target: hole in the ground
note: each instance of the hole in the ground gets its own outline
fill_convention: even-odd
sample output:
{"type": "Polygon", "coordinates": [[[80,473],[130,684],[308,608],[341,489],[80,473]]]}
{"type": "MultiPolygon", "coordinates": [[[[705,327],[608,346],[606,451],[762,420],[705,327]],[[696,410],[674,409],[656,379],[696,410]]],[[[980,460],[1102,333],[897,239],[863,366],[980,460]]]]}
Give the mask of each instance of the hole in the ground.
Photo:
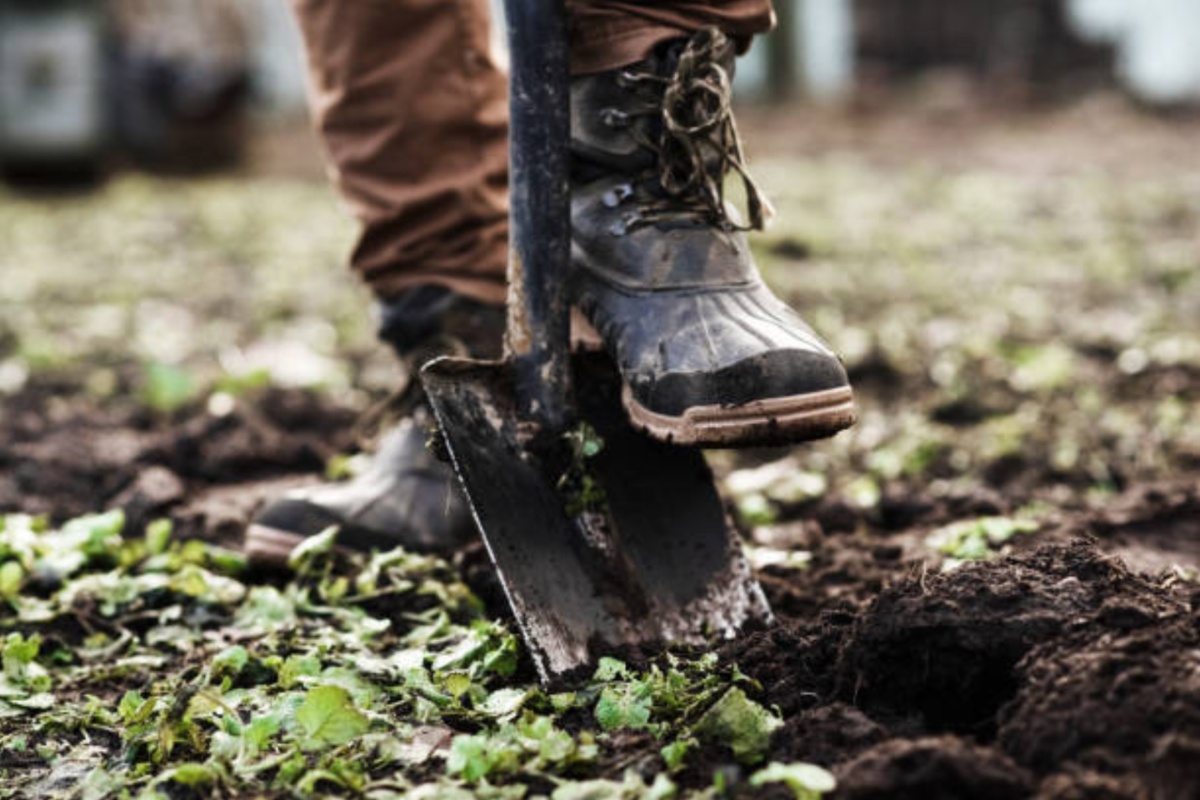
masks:
{"type": "Polygon", "coordinates": [[[849,654],[860,662],[857,674],[848,699],[875,717],[908,720],[924,733],[952,733],[970,736],[980,742],[990,742],[996,735],[999,711],[1018,691],[1013,669],[1024,651],[975,651],[963,649],[958,642],[937,641],[941,636],[922,641],[909,639],[906,647],[880,647],[864,659],[861,653],[849,654]]]}

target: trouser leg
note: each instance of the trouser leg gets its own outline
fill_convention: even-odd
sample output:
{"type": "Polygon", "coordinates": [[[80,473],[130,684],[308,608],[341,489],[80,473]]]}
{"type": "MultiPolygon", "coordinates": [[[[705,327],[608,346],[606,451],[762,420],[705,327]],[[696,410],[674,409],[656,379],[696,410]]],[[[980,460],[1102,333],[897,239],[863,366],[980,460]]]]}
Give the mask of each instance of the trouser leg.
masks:
{"type": "MultiPolygon", "coordinates": [[[[380,298],[394,297],[413,286],[437,284],[486,302],[503,302],[507,236],[507,80],[490,54],[488,0],[293,0],[306,44],[315,121],[341,195],[363,227],[351,257],[351,266],[380,298]]],[[[769,30],[774,20],[769,0],[568,0],[573,73],[587,75],[643,59],[657,43],[715,25],[746,46],[753,35],[769,30]]]]}
{"type": "Polygon", "coordinates": [[[415,285],[438,284],[486,302],[503,302],[507,238],[507,81],[490,53],[487,0],[294,0],[307,50],[315,122],[341,194],[363,227],[351,257],[351,266],[381,298],[392,297],[415,285]]]}
{"type": "Polygon", "coordinates": [[[590,74],[616,68],[645,58],[656,44],[669,39],[690,34],[704,27],[717,27],[737,42],[741,51],[747,49],[753,35],[768,32],[774,26],[774,15],[770,0],[656,0],[652,2],[641,0],[569,0],[572,73],[577,75],[590,74]]]}

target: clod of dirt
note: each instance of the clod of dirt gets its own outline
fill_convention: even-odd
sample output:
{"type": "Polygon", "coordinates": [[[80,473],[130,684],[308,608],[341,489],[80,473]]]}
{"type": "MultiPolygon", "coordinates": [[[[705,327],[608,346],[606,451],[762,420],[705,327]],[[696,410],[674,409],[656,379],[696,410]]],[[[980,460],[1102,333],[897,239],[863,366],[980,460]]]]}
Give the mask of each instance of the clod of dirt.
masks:
{"type": "Polygon", "coordinates": [[[994,748],[974,744],[954,736],[944,736],[911,740],[893,739],[877,746],[834,770],[838,783],[837,799],[842,800],[937,800],[1015,800],[1031,796],[1033,784],[1031,777],[1002,752],[994,748]]]}
{"type": "Polygon", "coordinates": [[[345,434],[353,415],[332,408],[314,393],[274,391],[266,393],[253,404],[242,402],[234,412],[224,416],[198,414],[162,436],[154,449],[145,456],[148,460],[167,465],[182,475],[214,482],[236,482],[288,472],[313,472],[322,470],[327,459],[338,452],[338,445],[346,445],[345,434]]]}
{"type": "Polygon", "coordinates": [[[303,481],[293,476],[225,485],[219,484],[198,489],[183,502],[173,508],[170,516],[174,524],[174,534],[181,539],[200,539],[219,545],[236,549],[240,547],[246,525],[263,503],[283,495],[286,491],[313,479],[303,481]]]}
{"type": "Polygon", "coordinates": [[[839,650],[854,618],[852,610],[826,611],[814,622],[792,625],[782,624],[735,640],[719,650],[723,663],[735,663],[741,671],[758,682],[763,688],[762,702],[778,708],[786,720],[803,710],[826,704],[832,700],[834,668],[839,650]]]}
{"type": "Polygon", "coordinates": [[[183,499],[186,493],[186,486],[175,473],[163,466],[153,465],[141,470],[134,479],[123,491],[110,501],[112,505],[124,509],[127,521],[127,530],[136,530],[169,507],[183,499]]]}
{"type": "Polygon", "coordinates": [[[862,615],[842,655],[839,671],[839,694],[877,719],[901,722],[920,731],[971,733],[985,740],[994,733],[996,713],[1018,688],[1015,666],[1035,645],[1076,630],[1133,628],[1180,611],[1183,605],[1164,598],[1158,589],[1097,550],[1093,541],[1078,540],[1064,545],[1051,545],[998,561],[966,565],[948,574],[907,578],[881,593],[862,615]]]}
{"type": "Polygon", "coordinates": [[[6,400],[0,411],[0,512],[44,513],[60,520],[104,508],[123,507],[134,527],[150,518],[189,504],[214,484],[239,484],[297,474],[321,472],[328,457],[351,446],[350,426],[356,414],[313,391],[268,389],[241,399],[231,413],[217,416],[197,407],[173,417],[157,417],[140,408],[116,403],[104,408],[86,398],[60,399],[48,393],[48,386],[37,384],[6,400]]]}
{"type": "Polygon", "coordinates": [[[1047,778],[1039,787],[1035,800],[1143,800],[1146,796],[1146,790],[1137,780],[1128,776],[1120,777],[1105,775],[1076,766],[1071,766],[1064,771],[1047,778]]]}
{"type": "Polygon", "coordinates": [[[1088,531],[1096,535],[1105,549],[1118,555],[1133,570],[1151,573],[1167,569],[1176,564],[1191,568],[1200,568],[1200,484],[1192,483],[1164,483],[1139,486],[1085,522],[1088,531]]]}
{"type": "MultiPolygon", "coordinates": [[[[1144,771],[1144,779],[1153,800],[1164,800],[1177,797],[1200,797],[1200,769],[1196,769],[1200,761],[1200,739],[1171,734],[1160,737],[1144,771]]],[[[1194,686],[1197,674],[1193,672],[1192,681],[1194,686]]]]}
{"type": "Polygon", "coordinates": [[[1036,648],[1016,668],[1022,687],[1004,714],[998,742],[1015,760],[1040,773],[1052,772],[1063,761],[1077,762],[1104,772],[1138,774],[1147,784],[1162,785],[1157,797],[1200,797],[1200,671],[1200,617],[1189,615],[1132,631],[1077,635],[1036,648]]]}
{"type": "Polygon", "coordinates": [[[849,760],[889,738],[887,730],[858,710],[839,702],[802,712],[790,718],[772,737],[771,759],[781,761],[803,761],[829,766],[849,760]]]}

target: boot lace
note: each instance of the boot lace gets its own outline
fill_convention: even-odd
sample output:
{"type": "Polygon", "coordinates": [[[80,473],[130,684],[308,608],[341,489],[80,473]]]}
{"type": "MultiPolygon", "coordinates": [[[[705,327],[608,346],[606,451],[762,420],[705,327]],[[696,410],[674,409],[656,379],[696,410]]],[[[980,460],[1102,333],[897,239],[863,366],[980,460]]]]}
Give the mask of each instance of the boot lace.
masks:
{"type": "Polygon", "coordinates": [[[684,46],[673,74],[667,77],[644,71],[624,70],[616,78],[621,85],[661,101],[631,115],[661,115],[661,132],[656,142],[634,125],[631,131],[637,142],[657,154],[656,165],[643,178],[656,180],[658,191],[639,201],[638,212],[626,219],[626,228],[677,220],[696,220],[730,231],[762,230],[775,211],[747,170],[742,145],[731,108],[731,75],[723,65],[734,45],[720,30],[711,27],[697,32],[684,46]],[[743,186],[749,225],[731,220],[726,203],[725,177],[731,170],[737,174],[743,186]]]}

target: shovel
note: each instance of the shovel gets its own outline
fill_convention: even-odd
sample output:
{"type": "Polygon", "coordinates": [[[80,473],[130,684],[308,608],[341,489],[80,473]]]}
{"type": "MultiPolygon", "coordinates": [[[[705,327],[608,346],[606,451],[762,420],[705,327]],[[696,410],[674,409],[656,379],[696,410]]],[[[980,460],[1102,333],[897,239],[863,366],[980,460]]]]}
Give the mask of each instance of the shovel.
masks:
{"type": "Polygon", "coordinates": [[[749,623],[770,621],[770,609],[731,529],[702,453],[652,440],[631,426],[620,403],[620,377],[606,356],[596,353],[571,356],[566,282],[570,245],[568,166],[569,126],[567,46],[563,0],[505,0],[511,63],[511,196],[507,358],[499,362],[445,358],[429,363],[420,374],[451,460],[543,683],[558,683],[581,674],[603,654],[670,643],[701,643],[715,636],[730,638],[749,623]]]}

